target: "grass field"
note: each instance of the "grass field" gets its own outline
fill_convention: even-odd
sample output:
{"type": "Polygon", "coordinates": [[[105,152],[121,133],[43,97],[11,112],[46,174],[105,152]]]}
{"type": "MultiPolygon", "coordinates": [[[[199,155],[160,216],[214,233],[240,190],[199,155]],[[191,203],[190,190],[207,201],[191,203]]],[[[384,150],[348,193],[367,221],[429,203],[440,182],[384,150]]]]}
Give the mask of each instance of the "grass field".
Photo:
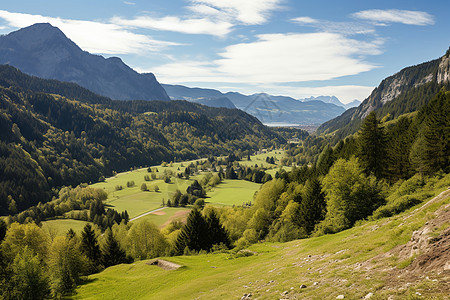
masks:
{"type": "Polygon", "coordinates": [[[258,191],[261,185],[253,182],[242,180],[225,180],[217,186],[211,191],[208,194],[209,198],[206,199],[206,203],[217,206],[241,205],[245,202],[253,201],[253,196],[256,191],[258,191]]]}
{"type": "Polygon", "coordinates": [[[172,221],[182,221],[186,218],[190,211],[190,208],[170,208],[166,208],[153,214],[154,213],[141,217],[132,222],[137,223],[144,221],[144,220],[152,222],[158,226],[162,228],[169,224],[172,221]]]}
{"type": "Polygon", "coordinates": [[[76,233],[80,233],[84,227],[88,222],[84,221],[69,219],[57,219],[55,220],[51,220],[42,222],[42,228],[44,232],[48,233],[50,237],[61,236],[65,235],[71,227],[76,233]]]}
{"type": "MultiPolygon", "coordinates": [[[[177,189],[184,193],[188,187],[194,180],[198,180],[204,175],[191,176],[189,180],[172,177],[169,184],[158,178],[166,171],[175,174],[182,172],[191,162],[195,163],[197,160],[174,163],[165,167],[160,166],[151,166],[152,169],[158,168],[157,179],[149,181],[145,181],[144,176],[151,175],[145,168],[119,173],[112,177],[108,178],[103,182],[96,183],[90,186],[97,188],[104,189],[108,194],[108,198],[105,203],[106,208],[112,208],[120,212],[127,210],[130,218],[133,218],[155,209],[160,208],[163,201],[167,201],[177,189]],[[141,184],[146,183],[149,191],[141,191],[141,184]],[[127,183],[132,181],[136,184],[132,187],[127,187],[127,183]],[[116,190],[116,186],[121,186],[123,190],[116,190]],[[153,191],[155,186],[159,188],[158,192],[153,191]]],[[[208,193],[206,201],[214,205],[220,206],[227,205],[241,205],[245,202],[252,201],[255,191],[259,190],[260,184],[245,181],[231,180],[226,180],[208,193]]],[[[273,157],[277,158],[277,162],[285,155],[283,150],[276,150],[267,153],[251,156],[251,161],[240,161],[241,165],[251,166],[257,165],[271,168],[273,169],[267,170],[273,177],[280,166],[267,164],[265,161],[267,157],[273,157]]],[[[158,215],[149,215],[142,218],[153,221],[158,225],[166,224],[172,218],[174,213],[170,208],[170,213],[158,215]]],[[[61,224],[61,228],[66,228],[65,224],[61,224]]],[[[290,167],[282,167],[289,171],[290,167]]],[[[57,223],[62,221],[55,221],[57,223]]]]}
{"type": "Polygon", "coordinates": [[[284,150],[274,150],[269,152],[250,156],[250,161],[245,159],[241,161],[239,161],[239,164],[246,166],[255,166],[256,164],[260,167],[264,167],[268,168],[273,167],[277,167],[280,159],[284,157],[286,155],[285,154],[284,150]],[[270,164],[266,162],[266,157],[274,157],[275,159],[276,164],[270,164]]]}
{"type": "MultiPolygon", "coordinates": [[[[418,278],[418,281],[412,281],[408,272],[401,272],[408,263],[395,256],[386,255],[386,252],[410,240],[412,233],[433,220],[441,219],[450,211],[450,191],[446,191],[427,205],[416,207],[402,214],[389,218],[365,222],[361,225],[336,234],[283,243],[261,243],[253,245],[249,249],[253,255],[245,257],[238,257],[232,253],[222,253],[191,256],[170,257],[166,259],[184,266],[176,271],[166,271],[156,266],[147,265],[147,261],[140,261],[132,264],[115,266],[89,277],[89,282],[79,287],[74,299],[240,299],[245,294],[252,294],[251,299],[335,299],[339,295],[344,295],[346,299],[360,299],[370,293],[375,294],[370,299],[388,299],[390,295],[395,299],[448,299],[448,277],[444,274],[427,273],[418,278]],[[434,215],[439,208],[442,214],[434,215]]],[[[441,231],[449,227],[448,219],[441,226],[441,231]]]]}

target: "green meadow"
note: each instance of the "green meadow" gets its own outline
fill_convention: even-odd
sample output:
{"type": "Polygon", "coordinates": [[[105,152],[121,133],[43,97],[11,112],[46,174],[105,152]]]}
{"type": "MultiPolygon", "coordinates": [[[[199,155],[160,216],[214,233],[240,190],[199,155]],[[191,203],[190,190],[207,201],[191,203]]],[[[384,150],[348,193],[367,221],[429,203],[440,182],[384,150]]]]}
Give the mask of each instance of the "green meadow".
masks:
{"type": "Polygon", "coordinates": [[[84,227],[88,222],[79,220],[67,219],[56,219],[54,220],[50,220],[42,222],[42,228],[44,232],[48,233],[50,237],[62,236],[66,234],[71,227],[75,232],[80,233],[84,227]]]}
{"type": "MultiPolygon", "coordinates": [[[[119,173],[114,176],[105,179],[105,181],[90,185],[95,188],[104,189],[108,194],[108,198],[105,203],[105,208],[112,208],[119,212],[127,210],[130,219],[162,207],[162,204],[172,197],[173,193],[177,190],[184,192],[191,183],[202,178],[202,173],[190,177],[189,180],[176,178],[176,174],[184,171],[186,166],[198,160],[168,164],[164,167],[160,165],[151,167],[152,170],[158,169],[156,173],[157,179],[145,181],[144,176],[152,174],[145,168],[119,173]],[[161,178],[165,172],[174,174],[170,183],[165,183],[161,178]],[[148,191],[142,191],[140,186],[144,183],[148,186],[148,191]],[[127,187],[127,182],[135,181],[133,187],[127,187]],[[121,186],[122,190],[116,190],[116,186],[121,186]],[[159,190],[155,193],[155,185],[159,190]]],[[[240,205],[252,201],[255,193],[262,185],[244,180],[225,180],[208,192],[205,202],[215,206],[225,206],[240,205]]],[[[256,165],[271,168],[265,171],[273,176],[281,167],[288,171],[292,168],[266,163],[266,157],[276,157],[276,164],[285,155],[283,150],[276,150],[267,153],[250,156],[251,160],[238,161],[241,165],[250,166],[256,165]]],[[[163,213],[146,215],[132,222],[147,220],[154,222],[157,226],[162,226],[173,220],[183,220],[190,208],[166,208],[163,213]]],[[[71,226],[78,230],[86,224],[80,221],[63,219],[48,221],[52,228],[62,227],[61,232],[65,233],[71,226]]]]}
{"type": "Polygon", "coordinates": [[[224,206],[241,205],[250,201],[253,201],[253,197],[254,193],[260,189],[261,184],[243,180],[224,180],[209,192],[207,193],[208,197],[205,202],[215,206],[224,206]]]}

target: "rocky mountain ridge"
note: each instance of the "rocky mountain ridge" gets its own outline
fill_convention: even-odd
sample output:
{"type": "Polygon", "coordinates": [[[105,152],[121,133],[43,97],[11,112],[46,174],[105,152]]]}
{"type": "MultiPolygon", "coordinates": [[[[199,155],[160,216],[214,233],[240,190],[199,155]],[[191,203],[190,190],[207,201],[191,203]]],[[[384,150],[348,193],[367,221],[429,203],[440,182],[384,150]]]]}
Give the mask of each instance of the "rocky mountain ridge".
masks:
{"type": "Polygon", "coordinates": [[[30,26],[0,37],[0,64],[8,64],[17,68],[25,73],[43,78],[75,83],[96,93],[117,100],[170,100],[165,91],[158,82],[153,74],[139,74],[128,66],[118,57],[105,58],[99,55],[94,55],[82,50],[59,29],[47,23],[41,23],[30,26]]]}

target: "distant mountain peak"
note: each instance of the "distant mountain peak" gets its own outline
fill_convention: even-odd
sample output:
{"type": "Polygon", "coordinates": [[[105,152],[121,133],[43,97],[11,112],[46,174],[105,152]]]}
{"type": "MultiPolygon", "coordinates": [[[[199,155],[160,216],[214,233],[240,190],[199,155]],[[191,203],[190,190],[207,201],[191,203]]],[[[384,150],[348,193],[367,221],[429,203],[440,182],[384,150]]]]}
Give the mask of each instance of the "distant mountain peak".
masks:
{"type": "Polygon", "coordinates": [[[36,23],[36,24],[26,27],[10,33],[7,35],[21,40],[26,39],[30,42],[45,41],[56,38],[69,40],[65,34],[57,27],[52,26],[50,23],[36,23]]]}
{"type": "Polygon", "coordinates": [[[139,74],[128,66],[118,57],[105,58],[99,55],[94,55],[82,50],[59,29],[48,23],[38,23],[0,37],[0,64],[8,64],[17,68],[25,73],[43,78],[76,83],[98,94],[117,100],[170,100],[166,92],[157,81],[153,74],[139,74]]]}

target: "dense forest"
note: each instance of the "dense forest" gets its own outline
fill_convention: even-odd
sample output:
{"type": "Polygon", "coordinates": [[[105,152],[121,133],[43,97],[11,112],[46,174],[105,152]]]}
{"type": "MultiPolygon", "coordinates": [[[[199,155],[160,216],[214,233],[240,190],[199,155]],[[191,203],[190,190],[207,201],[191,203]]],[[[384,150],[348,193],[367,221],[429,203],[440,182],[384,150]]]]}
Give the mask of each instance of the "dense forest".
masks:
{"type": "MultiPolygon", "coordinates": [[[[96,182],[117,172],[137,167],[158,164],[164,161],[177,161],[237,152],[246,155],[260,148],[282,145],[285,141],[283,135],[261,124],[256,118],[236,109],[212,108],[184,101],[114,101],[96,95],[76,85],[28,76],[9,66],[3,66],[0,70],[0,128],[0,214],[14,214],[36,204],[50,201],[60,187],[96,182]],[[80,101],[68,99],[67,95],[80,101]]],[[[301,137],[308,135],[302,132],[301,137]]]]}

